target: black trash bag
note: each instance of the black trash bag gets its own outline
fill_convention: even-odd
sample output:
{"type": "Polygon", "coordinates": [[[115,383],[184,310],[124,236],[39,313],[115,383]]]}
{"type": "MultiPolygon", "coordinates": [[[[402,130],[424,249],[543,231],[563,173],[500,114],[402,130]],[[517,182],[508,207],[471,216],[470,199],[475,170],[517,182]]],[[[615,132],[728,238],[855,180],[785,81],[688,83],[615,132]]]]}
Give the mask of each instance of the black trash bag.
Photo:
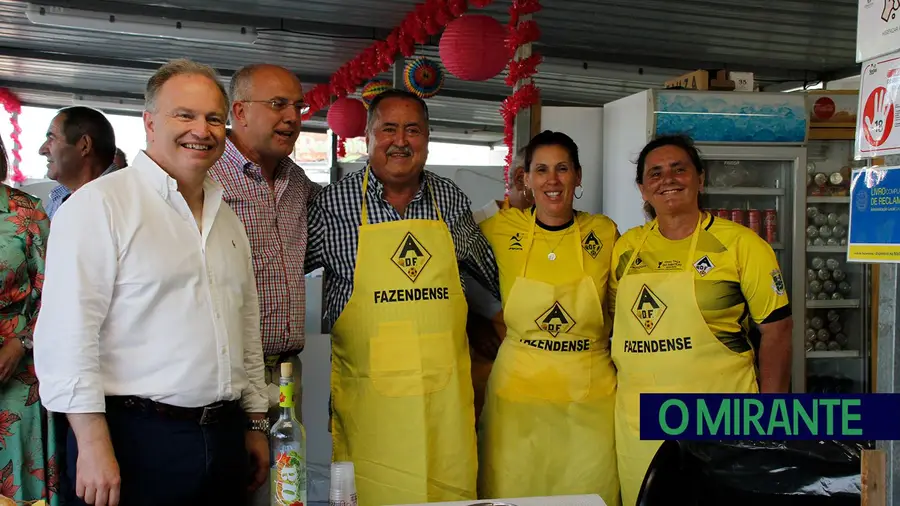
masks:
{"type": "Polygon", "coordinates": [[[854,443],[839,441],[667,441],[661,446],[646,475],[637,506],[654,506],[676,504],[680,506],[736,506],[765,504],[765,506],[858,506],[861,502],[861,449],[872,447],[870,443],[854,443]]]}

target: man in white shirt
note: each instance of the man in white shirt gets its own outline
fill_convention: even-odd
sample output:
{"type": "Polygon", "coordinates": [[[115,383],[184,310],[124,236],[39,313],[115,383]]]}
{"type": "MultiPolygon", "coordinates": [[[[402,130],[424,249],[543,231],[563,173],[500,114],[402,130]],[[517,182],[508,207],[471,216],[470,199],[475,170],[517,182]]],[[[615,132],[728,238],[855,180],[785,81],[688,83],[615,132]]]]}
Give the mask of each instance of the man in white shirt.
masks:
{"type": "Polygon", "coordinates": [[[91,182],[72,195],[51,226],[42,308],[35,334],[35,359],[42,401],[49,411],[66,413],[72,427],[68,437],[69,473],[75,489],[70,497],[74,504],[115,505],[210,504],[242,504],[249,490],[260,486],[268,475],[267,409],[259,328],[259,311],[249,242],[239,219],[223,202],[221,188],[208,177],[208,170],[224,151],[228,99],[212,68],[186,60],[176,60],[161,67],[148,82],[144,120],[148,148],[133,159],[132,166],[91,182]],[[248,469],[248,452],[256,468],[248,469]]]}

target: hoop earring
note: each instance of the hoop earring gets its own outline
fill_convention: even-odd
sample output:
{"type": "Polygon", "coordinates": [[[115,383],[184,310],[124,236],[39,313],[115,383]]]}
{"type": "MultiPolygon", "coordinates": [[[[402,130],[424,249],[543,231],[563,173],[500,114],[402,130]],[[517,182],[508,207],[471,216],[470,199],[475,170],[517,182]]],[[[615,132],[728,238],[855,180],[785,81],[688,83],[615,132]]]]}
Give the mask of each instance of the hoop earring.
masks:
{"type": "Polygon", "coordinates": [[[574,195],[575,198],[578,199],[582,198],[584,191],[583,187],[580,185],[576,187],[576,191],[579,187],[582,190],[581,195],[577,194],[577,191],[574,195]]]}

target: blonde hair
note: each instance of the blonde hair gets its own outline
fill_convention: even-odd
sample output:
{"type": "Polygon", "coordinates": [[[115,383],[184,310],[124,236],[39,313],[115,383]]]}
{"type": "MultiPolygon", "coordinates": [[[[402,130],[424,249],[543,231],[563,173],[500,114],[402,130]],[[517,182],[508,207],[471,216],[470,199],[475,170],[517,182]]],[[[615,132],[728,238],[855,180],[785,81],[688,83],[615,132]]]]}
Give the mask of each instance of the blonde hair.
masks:
{"type": "Polygon", "coordinates": [[[145,109],[151,112],[155,112],[157,95],[162,87],[168,80],[181,75],[198,75],[207,77],[215,82],[222,95],[227,110],[230,104],[227,92],[219,80],[219,74],[210,66],[187,59],[175,59],[165,64],[158,69],[148,81],[145,93],[145,109]]]}

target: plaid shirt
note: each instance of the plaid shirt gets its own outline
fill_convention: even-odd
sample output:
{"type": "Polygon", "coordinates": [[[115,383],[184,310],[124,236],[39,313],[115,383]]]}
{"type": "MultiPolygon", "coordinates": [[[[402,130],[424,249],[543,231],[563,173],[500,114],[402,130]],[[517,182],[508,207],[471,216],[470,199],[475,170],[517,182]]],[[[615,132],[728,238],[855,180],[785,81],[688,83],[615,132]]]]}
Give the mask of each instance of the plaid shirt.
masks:
{"type": "MultiPolygon", "coordinates": [[[[52,219],[56,212],[65,200],[71,195],[71,191],[63,185],[59,185],[54,187],[49,194],[49,201],[45,206],[48,217],[52,219]]],[[[119,170],[119,167],[113,163],[99,176],[103,176],[119,170]]]]}
{"type": "Polygon", "coordinates": [[[225,201],[243,222],[251,245],[255,275],[259,296],[263,351],[267,355],[301,351],[305,343],[305,280],[303,268],[307,249],[307,200],[322,188],[307,177],[304,170],[287,157],[281,161],[275,172],[274,195],[259,166],[247,159],[229,139],[224,154],[210,171],[210,176],[223,186],[225,201]]]}
{"type": "MultiPolygon", "coordinates": [[[[310,202],[309,229],[313,231],[308,248],[306,268],[307,273],[323,266],[327,275],[325,279],[325,322],[332,326],[350,298],[353,288],[359,227],[361,220],[361,197],[364,172],[367,168],[349,174],[340,181],[325,188],[310,202]]],[[[432,199],[427,192],[426,179],[434,193],[435,199],[448,226],[454,243],[456,256],[461,269],[487,288],[499,299],[498,273],[493,251],[473,219],[470,200],[452,180],[424,171],[424,178],[417,193],[404,213],[408,219],[437,219],[432,199]]],[[[371,172],[366,197],[370,224],[404,219],[384,198],[384,185],[371,172]]],[[[461,280],[464,290],[466,283],[461,280]]]]}

